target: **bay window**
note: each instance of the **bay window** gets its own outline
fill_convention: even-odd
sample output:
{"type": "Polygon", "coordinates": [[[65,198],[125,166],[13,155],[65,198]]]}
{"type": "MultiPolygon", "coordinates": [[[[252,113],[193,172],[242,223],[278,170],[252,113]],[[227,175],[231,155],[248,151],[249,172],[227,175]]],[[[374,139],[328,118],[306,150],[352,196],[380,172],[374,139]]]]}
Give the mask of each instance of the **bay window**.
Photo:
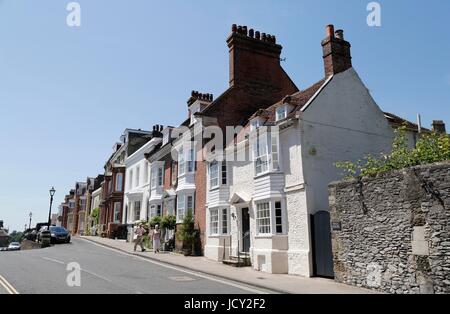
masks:
{"type": "Polygon", "coordinates": [[[256,220],[257,224],[257,229],[259,234],[271,234],[270,203],[268,202],[264,203],[261,203],[257,204],[257,216],[256,220]]]}
{"type": "Polygon", "coordinates": [[[115,202],[114,205],[114,222],[119,224],[121,216],[121,211],[122,203],[118,202],[115,202]]]}
{"type": "Polygon", "coordinates": [[[153,167],[151,173],[151,188],[161,187],[163,184],[163,168],[161,167],[153,167]]]}
{"type": "Polygon", "coordinates": [[[211,189],[215,188],[219,186],[219,165],[217,161],[215,161],[210,164],[210,187],[211,189]]]}
{"type": "Polygon", "coordinates": [[[123,174],[121,173],[117,173],[116,176],[115,186],[115,190],[116,192],[120,192],[122,191],[123,181],[123,174]]]}
{"type": "Polygon", "coordinates": [[[134,204],[134,219],[135,221],[140,219],[141,203],[140,201],[135,201],[134,204]]]}
{"type": "Polygon", "coordinates": [[[184,150],[182,146],[179,150],[178,155],[178,176],[181,176],[185,174],[185,161],[184,150]]]}
{"type": "Polygon", "coordinates": [[[160,167],[158,169],[158,186],[163,186],[163,169],[164,168],[160,167]]]}
{"type": "Polygon", "coordinates": [[[189,212],[194,215],[194,196],[192,195],[179,195],[177,198],[177,223],[181,223],[185,217],[188,212],[189,212]]]}
{"type": "Polygon", "coordinates": [[[190,173],[194,172],[195,162],[194,150],[192,149],[189,150],[189,151],[187,167],[188,169],[186,170],[190,173]]]}
{"type": "Polygon", "coordinates": [[[256,176],[267,173],[271,171],[276,171],[280,170],[280,162],[279,137],[279,133],[274,131],[270,132],[262,131],[256,131],[252,136],[253,152],[253,156],[255,172],[256,176]]]}
{"type": "Polygon", "coordinates": [[[193,196],[187,196],[187,212],[189,212],[193,214],[194,212],[194,201],[193,196]]]}
{"type": "Polygon", "coordinates": [[[153,204],[150,206],[150,210],[149,217],[151,219],[156,216],[161,216],[162,214],[162,206],[160,204],[156,205],[157,204],[153,204]]]}
{"type": "Polygon", "coordinates": [[[216,208],[214,209],[210,209],[209,232],[210,236],[227,235],[229,230],[228,208],[224,208],[220,209],[216,208]]]}
{"type": "Polygon", "coordinates": [[[267,201],[267,202],[256,203],[256,222],[258,234],[263,235],[279,235],[284,234],[283,213],[283,205],[282,201],[267,201]]]}
{"type": "Polygon", "coordinates": [[[177,197],[177,222],[179,223],[183,221],[185,214],[185,200],[184,195],[177,197]]]}
{"type": "Polygon", "coordinates": [[[221,162],[213,161],[213,162],[209,164],[209,183],[210,189],[214,189],[219,187],[221,185],[227,185],[227,166],[225,161],[221,162]]]}
{"type": "Polygon", "coordinates": [[[223,210],[222,208],[222,234],[228,234],[228,209],[224,208],[223,210]]]}
{"type": "Polygon", "coordinates": [[[210,211],[210,234],[213,235],[218,235],[219,233],[219,213],[218,209],[215,209],[210,211]]]}

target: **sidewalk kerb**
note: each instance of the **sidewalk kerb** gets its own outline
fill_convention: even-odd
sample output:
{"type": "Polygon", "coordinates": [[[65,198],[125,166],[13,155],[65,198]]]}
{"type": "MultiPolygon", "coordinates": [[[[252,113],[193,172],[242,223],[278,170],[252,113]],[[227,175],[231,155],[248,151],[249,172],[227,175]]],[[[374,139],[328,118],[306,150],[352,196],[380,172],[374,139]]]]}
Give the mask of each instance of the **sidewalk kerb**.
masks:
{"type": "Polygon", "coordinates": [[[240,279],[236,279],[201,270],[187,266],[168,261],[165,261],[145,255],[142,255],[137,252],[130,252],[112,245],[100,242],[84,237],[78,237],[81,239],[112,249],[128,254],[140,257],[172,266],[184,269],[206,275],[226,280],[232,281],[251,286],[262,289],[268,290],[272,292],[283,294],[294,294],[291,292],[280,289],[270,287],[244,280],[240,279]]]}

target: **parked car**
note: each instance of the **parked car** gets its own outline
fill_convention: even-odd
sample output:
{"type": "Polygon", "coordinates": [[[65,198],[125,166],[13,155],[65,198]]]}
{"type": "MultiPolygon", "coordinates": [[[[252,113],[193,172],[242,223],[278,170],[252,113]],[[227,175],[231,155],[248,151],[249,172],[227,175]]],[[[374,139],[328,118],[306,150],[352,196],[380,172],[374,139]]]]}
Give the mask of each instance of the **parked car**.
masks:
{"type": "Polygon", "coordinates": [[[39,244],[41,241],[41,236],[42,232],[47,231],[48,226],[42,226],[39,230],[36,235],[36,240],[39,244]]]}
{"type": "Polygon", "coordinates": [[[3,251],[7,251],[8,249],[8,247],[0,247],[0,252],[3,251]]]}
{"type": "Polygon", "coordinates": [[[71,237],[69,231],[63,227],[55,226],[51,226],[49,230],[51,234],[51,242],[54,243],[70,243],[71,239],[71,237]]]}
{"type": "Polygon", "coordinates": [[[13,242],[11,243],[10,243],[8,247],[8,251],[11,251],[20,250],[21,245],[20,244],[19,242],[13,242]]]}

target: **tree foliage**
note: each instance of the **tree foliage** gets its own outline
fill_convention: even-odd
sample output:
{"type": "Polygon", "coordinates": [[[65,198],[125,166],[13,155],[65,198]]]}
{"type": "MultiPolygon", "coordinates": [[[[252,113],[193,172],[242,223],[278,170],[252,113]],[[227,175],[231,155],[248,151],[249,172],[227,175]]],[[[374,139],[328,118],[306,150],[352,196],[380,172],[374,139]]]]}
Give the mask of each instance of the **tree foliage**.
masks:
{"type": "Polygon", "coordinates": [[[346,161],[336,163],[336,167],[342,169],[344,178],[350,178],[366,176],[370,176],[404,168],[443,161],[450,160],[450,135],[446,134],[440,134],[435,132],[429,133],[422,133],[414,148],[411,148],[408,144],[406,126],[403,126],[396,130],[396,136],[393,142],[391,154],[382,154],[377,157],[370,155],[365,156],[365,158],[355,163],[346,161]]]}

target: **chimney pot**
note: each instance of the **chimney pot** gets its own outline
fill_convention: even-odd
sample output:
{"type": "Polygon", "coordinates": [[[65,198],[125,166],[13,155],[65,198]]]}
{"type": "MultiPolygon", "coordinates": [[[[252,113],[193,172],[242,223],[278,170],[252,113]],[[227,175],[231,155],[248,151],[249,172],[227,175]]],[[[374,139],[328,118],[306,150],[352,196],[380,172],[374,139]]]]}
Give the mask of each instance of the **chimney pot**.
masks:
{"type": "Polygon", "coordinates": [[[267,41],[267,37],[266,33],[262,33],[262,39],[263,41],[267,41]]]}
{"type": "Polygon", "coordinates": [[[240,34],[244,33],[243,32],[242,26],[238,26],[238,33],[240,34]]]}
{"type": "Polygon", "coordinates": [[[249,31],[249,36],[252,38],[254,38],[254,31],[255,30],[251,29],[249,31]]]}
{"type": "Polygon", "coordinates": [[[236,33],[238,29],[236,24],[233,24],[232,27],[232,33],[236,33]]]}
{"type": "Polygon", "coordinates": [[[243,31],[244,35],[248,36],[246,35],[248,35],[247,26],[243,26],[243,31]]]}
{"type": "Polygon", "coordinates": [[[334,33],[334,26],[330,24],[326,28],[327,37],[322,41],[323,54],[325,73],[325,77],[326,77],[346,71],[352,67],[351,44],[344,40],[343,30],[338,30],[334,33]]]}
{"type": "Polygon", "coordinates": [[[256,31],[255,34],[255,38],[259,40],[261,39],[261,35],[259,31],[256,31]]]}
{"type": "Polygon", "coordinates": [[[335,35],[334,29],[334,25],[330,24],[331,25],[327,25],[326,29],[326,33],[327,37],[332,38],[334,38],[334,33],[335,35]]]}
{"type": "Polygon", "coordinates": [[[275,45],[276,43],[276,36],[274,35],[272,36],[273,42],[275,45]]]}
{"type": "Polygon", "coordinates": [[[335,34],[336,38],[343,40],[344,40],[344,31],[341,29],[340,29],[336,31],[335,34]]]}

